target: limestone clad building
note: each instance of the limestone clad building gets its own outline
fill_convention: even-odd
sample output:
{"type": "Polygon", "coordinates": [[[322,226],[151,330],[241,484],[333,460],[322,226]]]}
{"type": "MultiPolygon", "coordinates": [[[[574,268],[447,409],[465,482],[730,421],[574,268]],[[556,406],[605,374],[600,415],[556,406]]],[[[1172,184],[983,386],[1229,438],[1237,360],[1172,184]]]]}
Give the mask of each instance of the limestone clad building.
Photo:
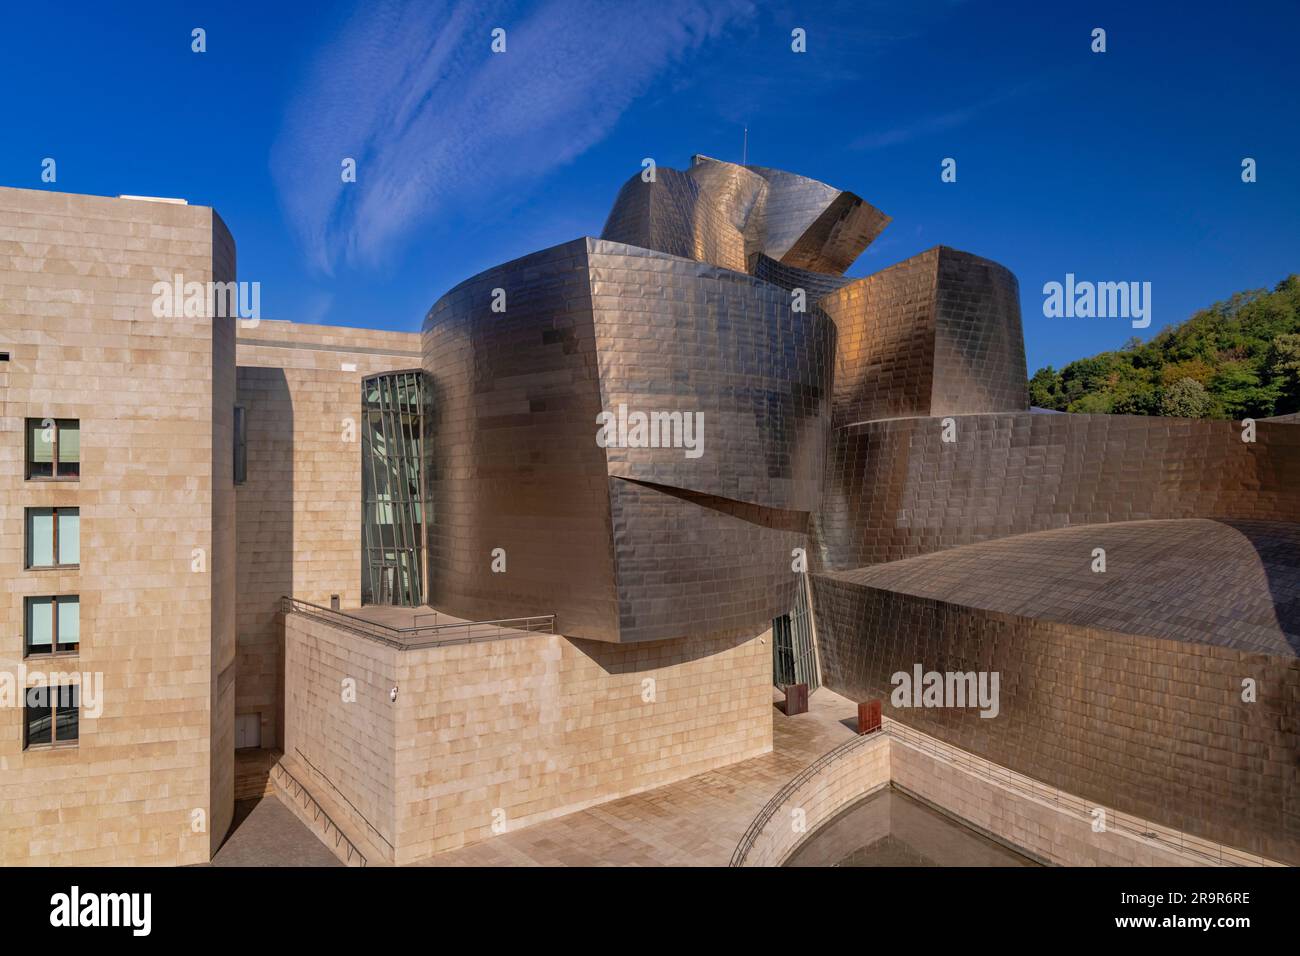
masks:
{"type": "Polygon", "coordinates": [[[854,194],[790,173],[696,157],[688,170],[633,177],[619,193],[603,231],[483,271],[439,297],[417,331],[385,332],[264,320],[243,308],[232,238],[214,210],[177,202],[0,188],[0,693],[0,864],[207,862],[226,835],[253,754],[347,863],[403,864],[770,751],[773,662],[855,699],[882,698],[887,715],[982,760],[1114,809],[1282,862],[1300,862],[1297,765],[1300,623],[1300,428],[1287,421],[1240,423],[1037,413],[1029,408],[1017,279],[998,263],[942,245],[863,279],[843,274],[890,218],[854,194]],[[1000,674],[1000,714],[892,706],[891,675],[914,668],[1000,674]],[[816,625],[789,642],[791,609],[816,625]],[[206,305],[188,308],[191,282],[206,305]]]}
{"type": "Polygon", "coordinates": [[[0,662],[8,694],[0,718],[0,863],[193,863],[208,860],[230,825],[233,801],[236,623],[235,489],[232,479],[232,421],[236,395],[234,326],[178,312],[155,318],[153,284],[180,275],[197,284],[235,279],[235,244],[218,215],[207,207],[0,188],[0,501],[0,607],[4,623],[0,662]],[[21,691],[50,673],[65,675],[54,686],[81,688],[28,708],[21,691]]]}

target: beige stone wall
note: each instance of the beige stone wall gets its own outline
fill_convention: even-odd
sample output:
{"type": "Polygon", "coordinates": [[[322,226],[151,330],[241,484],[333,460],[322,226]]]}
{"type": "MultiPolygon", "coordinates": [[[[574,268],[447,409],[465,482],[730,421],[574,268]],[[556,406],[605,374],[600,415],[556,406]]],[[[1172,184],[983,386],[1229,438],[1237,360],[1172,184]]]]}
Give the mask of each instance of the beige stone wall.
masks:
{"type": "Polygon", "coordinates": [[[375,816],[368,823],[394,845],[394,863],[404,863],[493,836],[494,821],[514,829],[768,752],[772,747],[770,634],[744,641],[676,641],[623,646],[538,634],[481,643],[392,651],[369,639],[294,613],[286,619],[287,754],[324,769],[341,797],[375,816]],[[385,805],[380,780],[387,771],[381,737],[387,733],[394,748],[391,806],[385,805]],[[344,705],[333,690],[348,671],[357,681],[359,702],[344,705]],[[397,655],[389,684],[386,654],[397,655]],[[395,706],[388,699],[392,684],[400,688],[395,706]]]}
{"type": "Polygon", "coordinates": [[[277,617],[280,596],[289,595],[328,606],[331,594],[339,594],[343,608],[360,604],[361,493],[360,432],[361,380],[369,374],[420,366],[419,335],[310,325],[264,320],[252,328],[238,329],[238,403],[246,409],[247,482],[237,487],[238,596],[237,601],[238,659],[235,709],[238,714],[260,714],[263,747],[282,745],[283,686],[283,632],[277,617]],[[347,419],[352,421],[351,441],[346,441],[347,419]]]}
{"type": "Polygon", "coordinates": [[[302,784],[345,816],[338,823],[360,831],[390,857],[382,862],[392,862],[392,847],[395,842],[396,733],[397,708],[390,699],[391,688],[399,683],[399,651],[300,614],[288,615],[285,629],[287,646],[285,676],[286,725],[285,754],[293,764],[302,784]]]}
{"type": "Polygon", "coordinates": [[[738,643],[732,640],[692,640],[616,645],[545,635],[403,653],[397,725],[397,862],[403,863],[492,836],[493,812],[499,809],[510,830],[752,757],[771,750],[771,634],[738,643]]]}
{"type": "Polygon", "coordinates": [[[80,594],[82,643],[77,657],[58,661],[60,670],[103,674],[103,711],[93,718],[83,702],[79,743],[70,749],[22,751],[22,706],[0,707],[0,864],[171,864],[204,862],[229,819],[228,762],[217,751],[228,737],[230,625],[212,599],[228,593],[232,574],[225,532],[212,533],[231,495],[229,465],[214,460],[214,450],[225,444],[230,392],[223,371],[233,331],[208,318],[154,318],[152,285],[178,274],[200,283],[234,273],[234,246],[223,224],[210,208],[0,188],[0,351],[10,352],[0,411],[0,673],[22,672],[23,596],[80,594]],[[82,476],[74,483],[24,481],[23,419],[46,416],[81,420],[82,476]],[[79,568],[24,571],[24,508],[48,506],[80,507],[81,553],[79,568]],[[205,550],[204,571],[192,571],[195,549],[205,550]],[[196,810],[206,826],[195,830],[196,810]]]}

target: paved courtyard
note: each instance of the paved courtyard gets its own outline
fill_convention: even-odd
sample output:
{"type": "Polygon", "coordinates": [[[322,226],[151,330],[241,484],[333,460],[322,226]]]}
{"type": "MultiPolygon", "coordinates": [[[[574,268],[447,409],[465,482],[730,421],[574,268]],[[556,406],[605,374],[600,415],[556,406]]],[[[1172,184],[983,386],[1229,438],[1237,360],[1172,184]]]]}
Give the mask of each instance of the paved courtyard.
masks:
{"type": "MultiPolygon", "coordinates": [[[[725,866],[747,826],[778,789],[817,757],[853,736],[857,705],[824,688],[811,695],[807,714],[786,718],[776,692],[772,711],[774,746],[769,754],[496,837],[488,841],[440,854],[416,865],[439,866],[585,866],[608,865],[677,866],[725,866]]],[[[275,795],[238,802],[233,832],[211,862],[213,866],[341,866],[332,853],[275,795]]]]}
{"type": "Polygon", "coordinates": [[[856,704],[824,688],[810,696],[809,713],[788,718],[774,701],[774,745],[771,753],[496,837],[490,840],[437,855],[416,865],[449,866],[725,866],[749,823],[782,785],[822,754],[855,735],[856,704]]]}

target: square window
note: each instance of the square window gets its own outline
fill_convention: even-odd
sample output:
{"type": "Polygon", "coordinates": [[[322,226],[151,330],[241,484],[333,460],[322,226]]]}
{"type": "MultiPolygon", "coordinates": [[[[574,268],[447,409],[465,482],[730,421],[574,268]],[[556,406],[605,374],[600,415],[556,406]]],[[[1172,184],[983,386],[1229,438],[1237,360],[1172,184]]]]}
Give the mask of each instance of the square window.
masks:
{"type": "Polygon", "coordinates": [[[33,569],[67,566],[79,565],[79,508],[27,508],[26,513],[26,568],[33,569]]]}
{"type": "Polygon", "coordinates": [[[26,657],[77,652],[79,648],[80,617],[79,610],[79,597],[75,595],[25,597],[24,602],[24,652],[26,657]]]}
{"type": "Polygon", "coordinates": [[[80,473],[80,443],[79,420],[42,418],[26,419],[26,476],[28,480],[73,480],[78,478],[80,473]]]}
{"type": "Polygon", "coordinates": [[[75,684],[55,687],[33,687],[26,691],[24,705],[24,749],[43,746],[75,744],[79,739],[79,688],[75,684]]]}

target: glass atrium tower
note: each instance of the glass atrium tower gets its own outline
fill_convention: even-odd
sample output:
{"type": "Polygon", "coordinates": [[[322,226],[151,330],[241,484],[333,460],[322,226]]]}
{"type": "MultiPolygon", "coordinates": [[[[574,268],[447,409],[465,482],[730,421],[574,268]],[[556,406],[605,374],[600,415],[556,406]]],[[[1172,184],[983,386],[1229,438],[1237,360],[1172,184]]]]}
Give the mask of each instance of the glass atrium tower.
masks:
{"type": "Polygon", "coordinates": [[[362,455],[363,532],[362,537],[362,604],[420,605],[424,603],[422,545],[423,526],[421,492],[425,388],[421,370],[384,373],[363,380],[362,455]]]}

